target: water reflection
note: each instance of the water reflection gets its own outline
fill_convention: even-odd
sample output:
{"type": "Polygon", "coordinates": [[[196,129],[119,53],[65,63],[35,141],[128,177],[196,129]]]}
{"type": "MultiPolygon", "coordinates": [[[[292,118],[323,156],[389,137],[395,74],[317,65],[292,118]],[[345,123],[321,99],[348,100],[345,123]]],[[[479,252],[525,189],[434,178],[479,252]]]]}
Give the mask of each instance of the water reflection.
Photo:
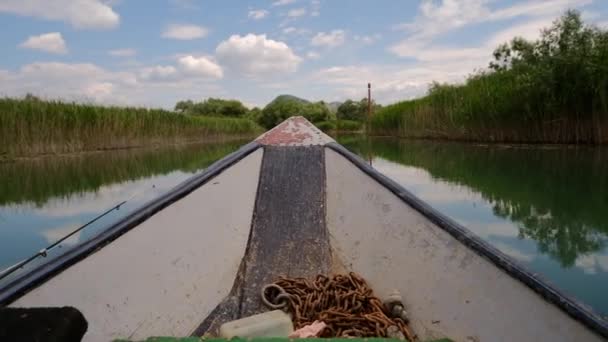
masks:
{"type": "Polygon", "coordinates": [[[498,248],[603,313],[608,313],[608,297],[603,293],[608,284],[608,150],[604,148],[578,147],[489,146],[468,144],[374,138],[340,137],[338,141],[366,159],[373,154],[373,166],[397,181],[442,212],[463,224],[498,248]]]}
{"type": "Polygon", "coordinates": [[[111,207],[124,200],[129,200],[125,205],[64,242],[49,257],[56,256],[69,247],[88,239],[113,222],[148,201],[158,196],[242,145],[244,141],[234,141],[229,143],[201,144],[162,148],[115,151],[56,158],[46,158],[0,164],[0,269],[16,263],[54,242],[111,207]]]}
{"type": "Polygon", "coordinates": [[[139,179],[168,173],[177,170],[190,173],[203,168],[242,145],[245,141],[233,141],[220,143],[173,146],[164,148],[121,150],[77,155],[62,157],[50,157],[24,161],[0,163],[0,205],[31,203],[38,207],[44,206],[49,199],[62,198],[70,198],[79,193],[85,193],[97,190],[104,185],[139,179]]]}

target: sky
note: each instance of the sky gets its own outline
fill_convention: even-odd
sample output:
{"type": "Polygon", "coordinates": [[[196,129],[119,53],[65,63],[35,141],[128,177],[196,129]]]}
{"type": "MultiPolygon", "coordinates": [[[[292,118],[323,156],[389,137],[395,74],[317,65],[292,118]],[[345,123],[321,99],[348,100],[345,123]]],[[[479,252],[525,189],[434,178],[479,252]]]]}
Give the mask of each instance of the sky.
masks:
{"type": "Polygon", "coordinates": [[[431,82],[462,82],[466,76],[487,66],[494,48],[516,36],[534,39],[568,8],[579,9],[585,21],[608,29],[608,0],[279,0],[257,1],[213,0],[0,0],[0,57],[0,96],[21,96],[30,93],[46,98],[95,103],[171,108],[178,100],[190,99],[198,101],[211,97],[240,99],[247,106],[263,106],[279,94],[290,94],[311,100],[341,101],[366,97],[368,81],[372,83],[373,97],[381,104],[423,96],[431,82]]]}

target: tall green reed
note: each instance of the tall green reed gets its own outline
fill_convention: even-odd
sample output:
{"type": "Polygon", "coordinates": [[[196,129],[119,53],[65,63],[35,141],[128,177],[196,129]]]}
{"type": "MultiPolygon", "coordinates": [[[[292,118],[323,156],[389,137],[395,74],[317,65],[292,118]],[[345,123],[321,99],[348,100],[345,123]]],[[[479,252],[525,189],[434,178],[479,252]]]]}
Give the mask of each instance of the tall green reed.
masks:
{"type": "Polygon", "coordinates": [[[577,12],[569,11],[544,32],[539,40],[531,42],[518,38],[497,48],[494,54],[496,60],[490,64],[490,68],[470,76],[463,85],[454,85],[434,83],[424,98],[401,102],[382,108],[372,120],[372,133],[379,135],[393,135],[410,137],[502,142],[583,143],[608,143],[608,31],[591,26],[585,26],[577,12]]]}
{"type": "Polygon", "coordinates": [[[0,155],[16,156],[52,153],[59,153],[121,148],[137,146],[158,145],[201,140],[226,136],[252,136],[262,131],[255,123],[246,119],[192,116],[163,110],[129,107],[103,106],[40,100],[29,97],[24,99],[0,98],[0,155]]]}

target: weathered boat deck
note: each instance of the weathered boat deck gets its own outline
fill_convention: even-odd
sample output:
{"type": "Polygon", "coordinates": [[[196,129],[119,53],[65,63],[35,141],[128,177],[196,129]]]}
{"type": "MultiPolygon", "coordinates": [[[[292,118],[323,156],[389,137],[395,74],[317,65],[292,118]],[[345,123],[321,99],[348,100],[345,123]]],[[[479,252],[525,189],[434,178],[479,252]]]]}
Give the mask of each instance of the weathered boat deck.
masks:
{"type": "Polygon", "coordinates": [[[262,286],[273,282],[281,275],[293,277],[314,277],[318,274],[328,274],[331,266],[331,255],[329,237],[325,222],[325,171],[322,145],[310,148],[294,146],[276,147],[270,146],[265,149],[249,241],[236,281],[230,295],[199,328],[196,333],[201,334],[210,329],[215,331],[220,323],[248,316],[268,310],[260,301],[260,290],[262,286]]]}

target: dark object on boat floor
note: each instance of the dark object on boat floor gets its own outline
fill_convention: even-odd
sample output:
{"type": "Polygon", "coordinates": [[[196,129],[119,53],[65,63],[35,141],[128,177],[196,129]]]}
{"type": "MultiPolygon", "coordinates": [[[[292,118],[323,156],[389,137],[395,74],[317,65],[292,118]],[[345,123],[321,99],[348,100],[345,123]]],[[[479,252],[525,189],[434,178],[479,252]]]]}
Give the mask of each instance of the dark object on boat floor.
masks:
{"type": "Polygon", "coordinates": [[[88,324],[81,312],[72,307],[52,307],[48,308],[0,308],[0,341],[17,341],[21,342],[38,341],[44,341],[48,342],[59,341],[63,342],[80,341],[87,330],[88,324]]]}

